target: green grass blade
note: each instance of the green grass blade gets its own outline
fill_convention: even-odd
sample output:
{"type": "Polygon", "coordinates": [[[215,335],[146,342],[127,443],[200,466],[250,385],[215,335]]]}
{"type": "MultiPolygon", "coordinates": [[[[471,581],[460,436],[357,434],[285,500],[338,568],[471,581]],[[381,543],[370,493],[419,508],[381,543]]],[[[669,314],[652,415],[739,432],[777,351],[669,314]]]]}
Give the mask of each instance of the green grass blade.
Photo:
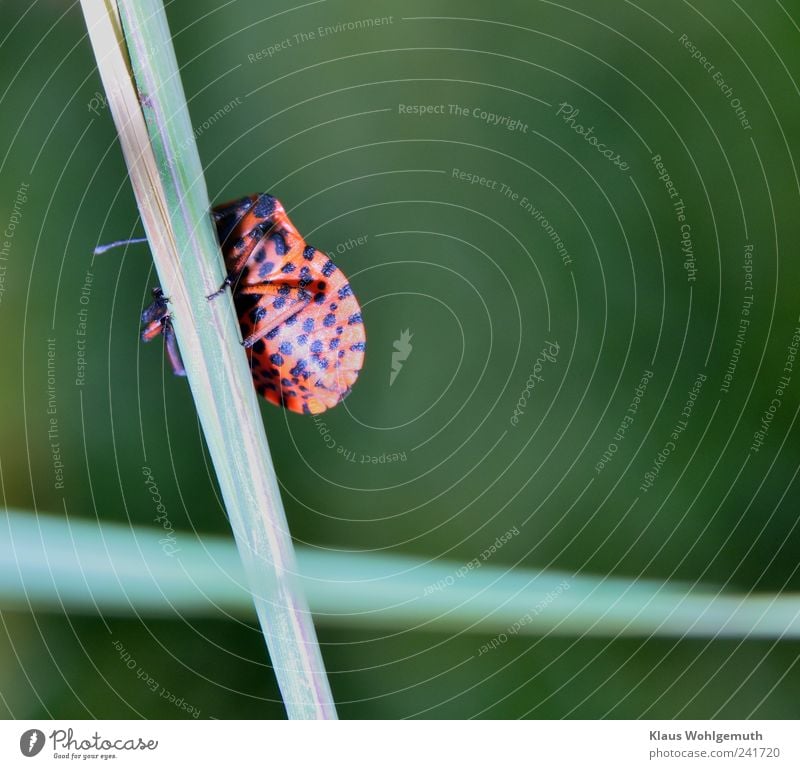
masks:
{"type": "Polygon", "coordinates": [[[209,213],[208,197],[163,6],[161,0],[119,0],[119,18],[112,0],[81,0],[87,25],[161,284],[170,301],[176,334],[203,431],[283,698],[290,718],[336,718],[336,714],[308,606],[297,582],[290,577],[296,570],[293,548],[245,353],[241,347],[238,325],[229,295],[212,302],[205,300],[223,281],[223,264],[209,213]],[[127,60],[128,54],[135,79],[133,84],[127,60]]]}
{"type": "MultiPolygon", "coordinates": [[[[509,570],[489,564],[471,570],[458,563],[424,561],[404,557],[300,550],[298,584],[303,588],[319,621],[338,626],[479,633],[502,641],[502,636],[545,634],[639,637],[643,636],[800,639],[800,594],[739,594],[673,583],[529,570],[509,570]]],[[[221,610],[245,617],[252,612],[253,599],[234,545],[222,538],[195,539],[191,533],[176,533],[177,552],[166,556],[162,530],[138,528],[14,512],[0,526],[0,609],[69,611],[82,613],[176,615],[218,616],[221,610]]]]}

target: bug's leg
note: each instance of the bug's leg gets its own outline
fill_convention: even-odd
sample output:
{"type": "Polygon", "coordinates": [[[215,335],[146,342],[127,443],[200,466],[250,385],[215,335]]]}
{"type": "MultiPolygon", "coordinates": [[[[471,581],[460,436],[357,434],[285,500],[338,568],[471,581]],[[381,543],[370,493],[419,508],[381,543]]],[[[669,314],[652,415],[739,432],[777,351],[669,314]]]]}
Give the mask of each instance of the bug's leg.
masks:
{"type": "Polygon", "coordinates": [[[113,248],[121,246],[142,243],[146,243],[148,238],[144,237],[145,238],[136,238],[121,240],[98,246],[93,251],[93,255],[99,255],[113,248]]]}
{"type": "MultiPolygon", "coordinates": [[[[207,296],[207,299],[211,300],[223,294],[228,287],[235,284],[258,244],[263,238],[266,231],[263,226],[257,226],[247,233],[232,246],[231,251],[234,261],[225,278],[218,290],[207,296]]],[[[273,226],[269,223],[269,227],[273,226]]]]}
{"type": "Polygon", "coordinates": [[[172,326],[171,316],[167,315],[162,320],[162,324],[163,328],[162,332],[165,338],[165,348],[174,374],[178,376],[187,376],[178,347],[174,330],[172,326]]]}
{"type": "Polygon", "coordinates": [[[212,212],[220,245],[225,253],[230,252],[234,258],[234,262],[220,288],[206,298],[212,299],[224,293],[227,287],[235,284],[256,247],[266,232],[270,231],[274,225],[274,220],[264,215],[257,225],[234,242],[235,232],[244,218],[253,209],[261,204],[261,200],[266,197],[272,200],[271,196],[255,195],[215,207],[212,212]]]}
{"type": "Polygon", "coordinates": [[[305,242],[291,222],[277,199],[268,194],[262,194],[221,207],[214,215],[216,219],[220,244],[226,256],[227,276],[220,288],[207,298],[211,299],[223,293],[228,286],[236,286],[243,271],[250,260],[262,258],[276,267],[273,273],[260,272],[259,277],[266,281],[283,277],[278,271],[278,265],[284,263],[293,249],[300,251],[305,247],[305,242]],[[240,227],[245,215],[247,219],[247,226],[240,227]]]}
{"type": "MultiPolygon", "coordinates": [[[[142,312],[141,321],[145,326],[151,325],[153,321],[159,320],[168,314],[167,304],[169,299],[164,296],[162,289],[159,286],[152,289],[153,302],[142,312]]],[[[150,341],[148,339],[143,341],[150,341]]]]}
{"type": "Polygon", "coordinates": [[[305,289],[286,283],[265,283],[242,287],[236,295],[250,295],[257,301],[243,313],[244,317],[240,319],[240,323],[253,330],[241,343],[248,349],[257,341],[288,321],[308,305],[312,298],[311,293],[305,289]]]}
{"type": "Polygon", "coordinates": [[[154,300],[142,313],[141,319],[144,326],[141,332],[141,339],[145,342],[151,341],[160,335],[164,336],[166,350],[174,375],[185,376],[186,372],[180,355],[167,304],[168,300],[160,288],[156,287],[152,291],[154,300]]]}
{"type": "Polygon", "coordinates": [[[206,297],[208,300],[212,300],[221,295],[224,294],[227,288],[232,285],[233,281],[230,276],[226,276],[226,277],[220,287],[214,292],[206,297]]]}

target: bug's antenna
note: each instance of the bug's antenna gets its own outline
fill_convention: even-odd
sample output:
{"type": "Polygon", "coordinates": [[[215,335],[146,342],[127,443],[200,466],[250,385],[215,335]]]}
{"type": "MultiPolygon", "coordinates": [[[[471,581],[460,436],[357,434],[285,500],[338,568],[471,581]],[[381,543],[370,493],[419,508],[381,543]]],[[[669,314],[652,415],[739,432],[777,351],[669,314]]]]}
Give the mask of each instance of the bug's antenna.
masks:
{"type": "Polygon", "coordinates": [[[147,242],[147,237],[142,238],[136,238],[116,241],[96,247],[93,252],[94,255],[98,255],[104,253],[109,250],[116,247],[126,245],[142,243],[147,242]]]}

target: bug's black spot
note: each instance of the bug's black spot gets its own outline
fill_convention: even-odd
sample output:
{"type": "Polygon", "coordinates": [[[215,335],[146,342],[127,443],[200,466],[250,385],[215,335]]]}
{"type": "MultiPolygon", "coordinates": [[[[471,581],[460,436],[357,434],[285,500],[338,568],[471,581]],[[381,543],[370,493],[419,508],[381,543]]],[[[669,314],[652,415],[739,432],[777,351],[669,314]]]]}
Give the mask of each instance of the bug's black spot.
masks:
{"type": "MultiPolygon", "coordinates": [[[[299,385],[299,381],[300,381],[298,377],[293,377],[292,380],[291,380],[294,385],[299,385]]],[[[308,389],[303,386],[300,386],[300,389],[308,389]]]]}
{"type": "Polygon", "coordinates": [[[317,292],[314,297],[314,301],[316,304],[320,304],[324,303],[325,299],[325,294],[322,292],[317,292]]]}
{"type": "Polygon", "coordinates": [[[254,343],[252,347],[253,352],[258,355],[262,354],[265,350],[265,346],[264,341],[260,339],[254,343]]]}
{"type": "Polygon", "coordinates": [[[319,340],[315,340],[310,346],[311,352],[317,354],[321,353],[323,349],[323,343],[319,340]]]}
{"type": "Polygon", "coordinates": [[[293,350],[291,342],[287,341],[283,341],[279,347],[280,352],[285,355],[291,355],[293,350]]]}
{"type": "Polygon", "coordinates": [[[331,302],[329,306],[330,311],[334,311],[338,308],[338,304],[335,302],[331,302]]]}
{"type": "Polygon", "coordinates": [[[288,388],[292,386],[292,381],[285,377],[281,379],[281,384],[284,388],[288,388]]]}
{"type": "Polygon", "coordinates": [[[290,374],[295,377],[299,377],[306,371],[307,365],[305,359],[299,359],[294,367],[290,370],[290,374]]]}
{"type": "Polygon", "coordinates": [[[325,281],[319,281],[317,284],[317,289],[321,291],[325,290],[326,285],[325,281]]]}
{"type": "Polygon", "coordinates": [[[294,264],[292,262],[288,262],[280,269],[284,273],[289,273],[294,272],[296,268],[294,264]]]}
{"type": "Polygon", "coordinates": [[[306,302],[310,301],[311,295],[308,291],[301,287],[298,291],[298,300],[301,301],[306,302]]]}
{"type": "Polygon", "coordinates": [[[255,262],[259,264],[263,262],[265,258],[266,254],[262,248],[258,248],[255,250],[255,254],[254,258],[255,262]]]}
{"type": "Polygon", "coordinates": [[[306,334],[300,334],[296,339],[296,341],[299,346],[303,346],[307,343],[308,335],[306,334]]]}
{"type": "Polygon", "coordinates": [[[308,318],[303,322],[302,327],[305,332],[311,332],[314,328],[314,318],[308,318]]]}
{"type": "Polygon", "coordinates": [[[312,260],[316,251],[316,248],[312,246],[305,246],[303,253],[303,257],[307,260],[312,260]]]}
{"type": "Polygon", "coordinates": [[[284,360],[281,355],[277,353],[274,353],[270,356],[270,360],[274,365],[279,366],[283,364],[284,360]]]}
{"type": "Polygon", "coordinates": [[[365,346],[366,348],[365,342],[361,341],[353,344],[350,346],[350,350],[353,351],[365,351],[365,346]]]}
{"type": "Polygon", "coordinates": [[[303,413],[309,415],[312,413],[308,405],[304,402],[302,405],[302,409],[303,413]]]}
{"type": "Polygon", "coordinates": [[[282,234],[278,232],[273,232],[270,236],[274,246],[276,254],[279,256],[285,255],[287,251],[287,245],[285,239],[282,234]]]}
{"type": "Polygon", "coordinates": [[[345,351],[343,350],[339,350],[338,354],[338,358],[343,358],[345,355],[345,351]]]}
{"type": "Polygon", "coordinates": [[[351,325],[356,324],[363,323],[362,314],[359,312],[351,315],[348,319],[348,324],[351,325]]]}
{"type": "Polygon", "coordinates": [[[224,244],[238,225],[244,215],[253,203],[249,198],[245,199],[224,208],[215,208],[213,213],[216,224],[218,240],[220,244],[224,244]]]}
{"type": "Polygon", "coordinates": [[[258,270],[258,276],[263,279],[268,275],[273,272],[275,266],[273,262],[269,261],[265,261],[260,266],[258,270]]]}
{"type": "Polygon", "coordinates": [[[276,309],[281,309],[285,305],[286,301],[285,297],[279,296],[273,301],[272,306],[276,309]]]}
{"type": "Polygon", "coordinates": [[[270,330],[265,336],[266,340],[271,340],[275,338],[278,334],[280,330],[279,326],[275,328],[270,330]]]}
{"type": "Polygon", "coordinates": [[[329,364],[328,359],[324,358],[315,358],[315,362],[318,368],[323,370],[328,368],[329,364]]]}
{"type": "Polygon", "coordinates": [[[340,300],[344,299],[352,295],[352,290],[350,284],[346,284],[338,290],[338,296],[340,300]]]}
{"type": "Polygon", "coordinates": [[[238,251],[242,251],[245,247],[245,243],[244,239],[239,238],[234,245],[234,250],[238,251]]]}
{"type": "Polygon", "coordinates": [[[336,322],[336,317],[334,313],[330,313],[325,316],[323,320],[323,324],[325,327],[329,327],[333,326],[336,322]]]}
{"type": "Polygon", "coordinates": [[[326,277],[330,277],[331,274],[337,270],[336,266],[330,259],[322,266],[321,270],[322,274],[326,277]]]}
{"type": "Polygon", "coordinates": [[[236,307],[240,314],[241,314],[253,308],[259,302],[259,297],[251,294],[241,294],[236,296],[236,307]]]}
{"type": "Polygon", "coordinates": [[[340,340],[338,337],[335,337],[329,341],[329,349],[332,350],[336,349],[339,346],[340,340]]]}
{"type": "MultiPolygon", "coordinates": [[[[299,385],[299,388],[301,392],[309,392],[308,388],[304,385],[299,385]]],[[[305,396],[303,397],[307,397],[309,396],[305,396]]]]}
{"type": "Polygon", "coordinates": [[[297,317],[297,313],[296,313],[287,318],[285,322],[286,326],[291,326],[295,324],[296,323],[298,319],[297,317]]]}
{"type": "Polygon", "coordinates": [[[270,382],[266,382],[262,387],[266,390],[276,391],[278,389],[276,385],[274,383],[270,382]]]}
{"type": "Polygon", "coordinates": [[[265,193],[259,196],[253,209],[254,214],[258,217],[263,218],[269,217],[274,213],[276,201],[274,197],[265,193]]]}
{"type": "Polygon", "coordinates": [[[299,284],[300,288],[304,288],[312,282],[312,278],[310,270],[307,266],[304,266],[300,269],[299,274],[300,279],[299,284]]]}
{"type": "Polygon", "coordinates": [[[284,296],[285,296],[289,295],[291,290],[288,284],[281,284],[278,288],[278,294],[284,296]]]}
{"type": "Polygon", "coordinates": [[[342,326],[338,326],[336,329],[336,331],[337,335],[341,335],[343,332],[343,328],[342,326]]]}
{"type": "Polygon", "coordinates": [[[251,311],[249,316],[252,323],[256,324],[262,320],[267,314],[267,312],[265,308],[258,306],[251,311]]]}

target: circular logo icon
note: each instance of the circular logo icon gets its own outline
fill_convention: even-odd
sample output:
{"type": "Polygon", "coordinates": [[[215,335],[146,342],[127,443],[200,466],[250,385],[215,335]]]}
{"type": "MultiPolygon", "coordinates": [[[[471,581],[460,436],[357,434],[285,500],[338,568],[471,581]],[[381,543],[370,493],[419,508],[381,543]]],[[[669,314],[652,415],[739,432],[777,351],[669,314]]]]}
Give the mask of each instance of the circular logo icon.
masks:
{"type": "Polygon", "coordinates": [[[20,749],[23,755],[27,757],[31,757],[35,756],[43,749],[45,742],[45,735],[41,730],[35,729],[29,729],[23,733],[20,739],[20,749]]]}

